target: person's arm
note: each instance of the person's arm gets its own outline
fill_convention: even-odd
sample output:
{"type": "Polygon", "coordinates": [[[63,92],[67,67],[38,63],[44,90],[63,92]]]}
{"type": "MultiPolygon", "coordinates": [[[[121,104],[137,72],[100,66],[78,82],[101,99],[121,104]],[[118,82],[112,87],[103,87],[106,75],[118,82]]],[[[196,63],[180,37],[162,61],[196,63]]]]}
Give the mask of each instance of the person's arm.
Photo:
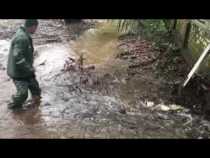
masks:
{"type": "Polygon", "coordinates": [[[27,50],[27,43],[26,43],[27,41],[22,40],[24,39],[20,39],[16,41],[15,40],[14,47],[14,53],[13,51],[14,55],[13,53],[15,60],[15,64],[16,62],[17,69],[21,69],[24,72],[28,73],[32,73],[32,74],[34,73],[34,69],[33,68],[30,64],[26,62],[24,53],[25,53],[26,48],[27,50]]]}

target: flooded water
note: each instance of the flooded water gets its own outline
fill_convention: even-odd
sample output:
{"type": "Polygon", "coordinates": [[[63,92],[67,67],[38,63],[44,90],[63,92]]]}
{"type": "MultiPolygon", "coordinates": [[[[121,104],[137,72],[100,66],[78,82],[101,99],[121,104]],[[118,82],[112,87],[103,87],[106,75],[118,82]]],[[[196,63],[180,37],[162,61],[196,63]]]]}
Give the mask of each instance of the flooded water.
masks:
{"type": "Polygon", "coordinates": [[[73,46],[74,50],[77,54],[82,54],[80,53],[85,52],[84,54],[86,58],[87,59],[83,62],[86,64],[102,64],[108,61],[116,55],[118,51],[117,48],[118,37],[121,34],[117,33],[116,28],[114,28],[112,23],[100,23],[94,28],[90,29],[85,32],[84,32],[83,36],[80,37],[75,41],[73,46]]]}
{"type": "MultiPolygon", "coordinates": [[[[0,94],[0,138],[185,138],[200,137],[199,128],[204,128],[203,126],[195,127],[191,119],[202,122],[202,120],[197,119],[189,113],[184,113],[178,117],[179,114],[169,109],[169,104],[164,104],[164,100],[161,96],[162,81],[155,78],[152,71],[145,69],[139,69],[136,76],[132,76],[128,75],[128,70],[129,62],[115,57],[119,52],[118,46],[120,34],[116,30],[113,24],[102,21],[97,26],[86,31],[75,40],[70,42],[51,43],[42,45],[36,45],[35,48],[38,52],[34,65],[36,69],[37,78],[40,84],[42,91],[42,101],[40,106],[17,112],[13,112],[7,109],[7,104],[11,95],[15,92],[15,88],[11,81],[7,76],[5,71],[9,45],[9,41],[0,40],[0,94]],[[73,65],[77,66],[76,62],[82,52],[84,55],[84,66],[95,65],[95,69],[85,72],[81,72],[77,70],[64,73],[63,71],[66,61],[69,57],[74,59],[73,65]],[[83,83],[84,79],[88,83],[83,83]],[[194,136],[192,134],[195,129],[194,136]]],[[[165,89],[164,95],[171,95],[165,89]]],[[[205,122],[207,129],[209,123],[205,122]]],[[[184,112],[188,109],[182,109],[184,112]]]]}
{"type": "Polygon", "coordinates": [[[127,63],[122,60],[120,60],[116,59],[116,57],[119,52],[118,45],[119,44],[118,37],[122,34],[117,32],[117,29],[114,23],[103,21],[99,22],[94,28],[89,29],[84,32],[82,36],[81,36],[76,40],[71,42],[70,45],[74,52],[79,56],[83,55],[84,61],[83,60],[84,65],[94,65],[96,73],[101,76],[106,74],[118,74],[118,75],[115,75],[115,80],[119,80],[119,72],[120,73],[124,72],[128,66],[127,63]]]}

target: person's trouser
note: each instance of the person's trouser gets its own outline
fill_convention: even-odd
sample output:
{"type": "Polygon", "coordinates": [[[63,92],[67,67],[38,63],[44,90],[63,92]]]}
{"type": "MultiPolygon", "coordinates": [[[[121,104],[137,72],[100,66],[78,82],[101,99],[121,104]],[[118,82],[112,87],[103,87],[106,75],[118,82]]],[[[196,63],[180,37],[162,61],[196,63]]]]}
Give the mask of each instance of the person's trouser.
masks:
{"type": "Polygon", "coordinates": [[[25,101],[27,100],[28,96],[28,90],[30,90],[32,97],[33,98],[35,96],[41,96],[41,89],[40,89],[38,81],[37,82],[36,78],[31,78],[29,79],[13,79],[13,81],[16,87],[16,91],[17,90],[16,94],[12,96],[12,104],[15,106],[22,106],[25,101]]]}

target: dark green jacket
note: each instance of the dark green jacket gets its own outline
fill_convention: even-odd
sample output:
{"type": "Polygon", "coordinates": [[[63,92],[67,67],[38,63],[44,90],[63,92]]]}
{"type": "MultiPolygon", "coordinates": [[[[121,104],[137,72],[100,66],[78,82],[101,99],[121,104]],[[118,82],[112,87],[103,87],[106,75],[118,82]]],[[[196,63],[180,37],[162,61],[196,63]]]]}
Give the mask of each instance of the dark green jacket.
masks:
{"type": "Polygon", "coordinates": [[[7,74],[12,78],[29,78],[33,76],[34,75],[33,64],[33,52],[34,50],[32,40],[29,34],[30,33],[27,33],[24,27],[20,27],[14,36],[11,43],[9,53],[7,68],[7,74]]]}

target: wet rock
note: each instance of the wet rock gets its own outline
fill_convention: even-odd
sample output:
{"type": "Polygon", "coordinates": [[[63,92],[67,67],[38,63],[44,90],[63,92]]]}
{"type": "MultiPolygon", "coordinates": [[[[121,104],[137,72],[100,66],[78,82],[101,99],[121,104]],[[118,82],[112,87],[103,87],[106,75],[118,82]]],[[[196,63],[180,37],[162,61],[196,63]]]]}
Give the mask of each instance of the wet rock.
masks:
{"type": "Polygon", "coordinates": [[[95,70],[95,66],[93,65],[89,66],[84,67],[85,70],[95,70]]]}
{"type": "Polygon", "coordinates": [[[135,76],[136,74],[136,72],[130,71],[128,71],[128,75],[131,76],[135,76]]]}
{"type": "Polygon", "coordinates": [[[135,56],[131,56],[130,59],[130,61],[134,61],[132,60],[137,59],[137,57],[135,56]]]}
{"type": "Polygon", "coordinates": [[[164,114],[158,113],[157,114],[158,118],[165,120],[168,120],[169,118],[169,116],[164,114]]]}
{"type": "MultiPolygon", "coordinates": [[[[116,79],[111,82],[113,83],[120,83],[120,80],[116,78],[116,79]]],[[[123,81],[122,80],[122,82],[123,82],[123,81]]]]}
{"type": "Polygon", "coordinates": [[[146,107],[153,107],[154,106],[154,102],[146,102],[146,107]]]}
{"type": "Polygon", "coordinates": [[[43,62],[38,65],[40,66],[45,65],[45,62],[43,62]]]}
{"type": "Polygon", "coordinates": [[[45,106],[50,106],[52,105],[48,102],[46,102],[42,105],[45,106]]]}
{"type": "Polygon", "coordinates": [[[66,102],[70,101],[69,100],[69,98],[67,97],[63,97],[63,100],[66,102]]]}
{"type": "Polygon", "coordinates": [[[163,104],[160,104],[156,106],[152,109],[155,110],[168,111],[171,109],[167,106],[163,104]]]}
{"type": "Polygon", "coordinates": [[[117,58],[123,58],[124,56],[128,56],[130,54],[129,51],[124,51],[120,53],[117,55],[117,58]]]}
{"type": "Polygon", "coordinates": [[[122,56],[119,58],[126,60],[130,59],[129,58],[129,56],[122,56]]]}
{"type": "Polygon", "coordinates": [[[82,119],[89,118],[90,120],[94,120],[94,119],[93,115],[95,114],[89,113],[85,113],[81,114],[78,114],[81,116],[78,116],[82,119]]]}
{"type": "Polygon", "coordinates": [[[202,126],[204,126],[205,127],[207,131],[210,131],[210,123],[208,121],[204,120],[201,121],[202,126]]]}
{"type": "Polygon", "coordinates": [[[126,79],[122,79],[121,81],[124,85],[125,83],[126,85],[127,81],[126,79]]]}
{"type": "Polygon", "coordinates": [[[126,114],[126,109],[121,109],[120,108],[119,113],[124,114],[126,114]]]}
{"type": "Polygon", "coordinates": [[[103,78],[107,80],[111,79],[112,77],[113,76],[109,73],[107,73],[103,75],[103,78]]]}
{"type": "Polygon", "coordinates": [[[179,110],[183,110],[184,108],[179,105],[171,104],[173,105],[169,105],[170,110],[179,111],[179,110]]]}
{"type": "Polygon", "coordinates": [[[128,66],[130,67],[128,68],[137,68],[141,66],[141,64],[133,64],[128,66]]]}

